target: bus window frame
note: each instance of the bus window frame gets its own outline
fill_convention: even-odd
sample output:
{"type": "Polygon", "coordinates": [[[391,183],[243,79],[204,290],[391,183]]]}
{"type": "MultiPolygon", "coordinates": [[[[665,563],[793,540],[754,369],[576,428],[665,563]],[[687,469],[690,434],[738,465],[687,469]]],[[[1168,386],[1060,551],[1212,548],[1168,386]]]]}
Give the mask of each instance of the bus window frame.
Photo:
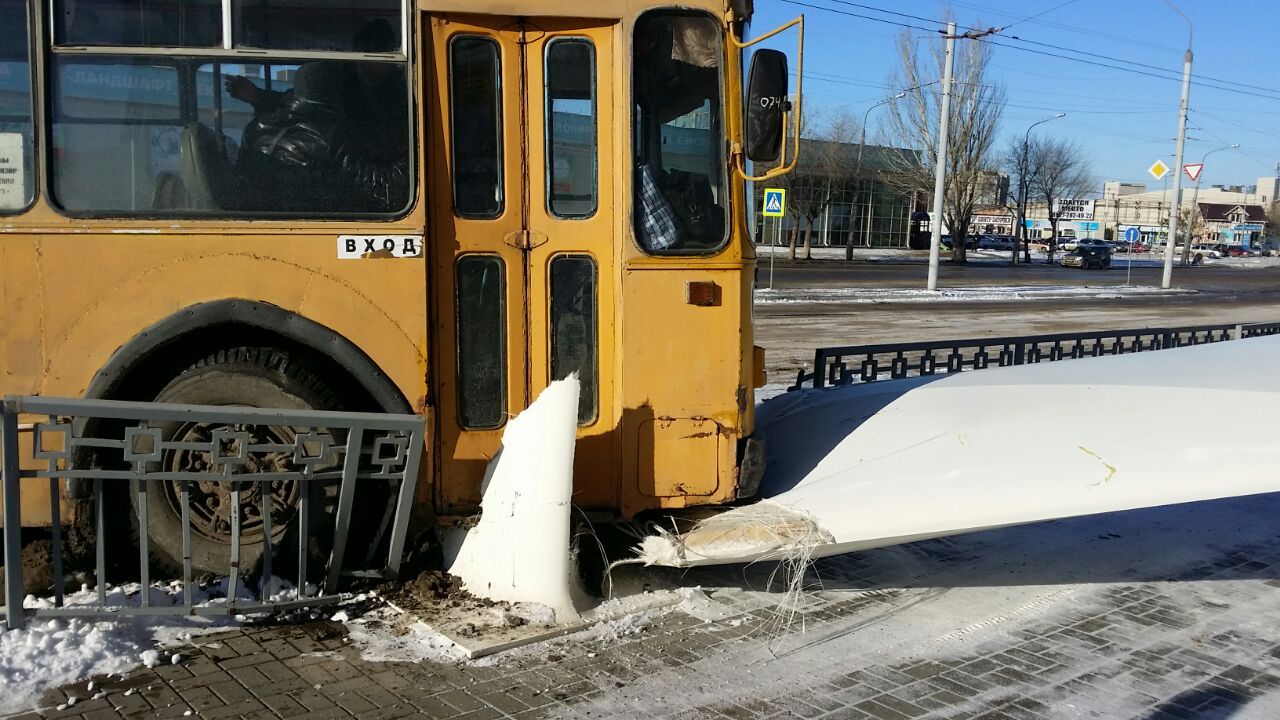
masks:
{"type": "Polygon", "coordinates": [[[446,42],[446,78],[448,93],[450,176],[449,180],[451,204],[450,209],[455,218],[473,221],[490,221],[502,218],[508,210],[507,181],[507,159],[505,93],[510,89],[505,86],[503,74],[507,59],[501,38],[483,32],[461,31],[450,36],[446,42]],[[492,46],[496,63],[494,78],[496,122],[496,177],[497,209],[492,213],[464,213],[458,209],[457,146],[457,132],[455,117],[456,104],[454,94],[454,46],[459,40],[482,40],[492,46]]]}
{"type": "MultiPolygon", "coordinates": [[[[404,220],[418,207],[422,188],[418,120],[420,113],[416,55],[413,51],[417,40],[414,23],[409,22],[414,4],[413,0],[401,0],[401,50],[393,52],[357,52],[270,50],[222,47],[96,46],[73,46],[56,44],[51,21],[43,33],[40,48],[32,47],[32,69],[34,74],[37,57],[47,70],[44,83],[38,86],[33,82],[32,100],[37,112],[33,120],[33,135],[53,143],[54,107],[56,101],[55,58],[80,56],[126,59],[149,56],[170,61],[179,72],[179,82],[183,84],[182,69],[184,63],[196,67],[203,62],[221,62],[225,64],[261,64],[272,62],[283,64],[311,61],[356,62],[364,61],[397,63],[403,66],[406,86],[407,174],[408,189],[405,207],[392,212],[319,213],[193,209],[157,211],[89,210],[70,210],[60,204],[52,188],[54,152],[37,155],[38,187],[47,199],[47,205],[60,216],[78,220],[217,220],[241,223],[280,221],[307,223],[395,222],[404,220]],[[36,102],[36,87],[42,98],[36,102]]],[[[197,119],[194,80],[191,88],[179,86],[179,110],[182,121],[197,119]]],[[[43,5],[41,20],[48,20],[61,0],[53,0],[43,5]]],[[[230,18],[225,13],[221,19],[225,31],[230,18]]]]}
{"type": "Polygon", "coordinates": [[[27,69],[28,77],[28,122],[30,127],[29,138],[32,162],[30,188],[24,188],[24,193],[29,195],[22,206],[13,208],[0,208],[0,217],[10,217],[23,214],[31,210],[41,197],[43,180],[48,174],[43,172],[42,153],[40,152],[41,124],[37,114],[38,105],[37,98],[40,88],[37,71],[37,59],[39,55],[36,44],[39,32],[30,3],[24,3],[24,14],[26,21],[27,69]]]}
{"type": "Polygon", "coordinates": [[[588,36],[572,35],[554,36],[545,43],[543,51],[543,95],[545,139],[544,157],[547,165],[544,169],[546,213],[559,220],[574,221],[588,220],[596,216],[600,207],[600,184],[599,99],[598,95],[599,81],[599,71],[598,52],[593,39],[588,36]],[[584,44],[589,48],[591,57],[590,77],[591,92],[592,204],[590,212],[578,214],[566,214],[555,210],[553,198],[554,174],[553,161],[554,125],[552,108],[554,99],[548,93],[547,81],[551,71],[551,50],[556,45],[566,43],[584,44]]]}
{"type": "Polygon", "coordinates": [[[628,153],[626,160],[629,170],[627,174],[628,198],[631,208],[631,217],[628,223],[628,234],[634,247],[646,257],[669,258],[710,257],[724,252],[730,245],[734,232],[732,168],[729,161],[728,108],[729,99],[726,84],[726,67],[730,50],[725,26],[719,17],[709,11],[674,7],[649,8],[638,15],[631,24],[628,61],[630,92],[628,96],[628,153]],[[642,22],[654,15],[669,17],[695,17],[709,20],[718,32],[720,50],[717,85],[720,101],[717,116],[719,138],[714,138],[720,145],[720,163],[723,167],[719,186],[723,196],[724,229],[720,242],[713,247],[691,249],[649,250],[641,241],[636,230],[639,207],[635,177],[637,100],[636,93],[635,32],[642,22]]]}

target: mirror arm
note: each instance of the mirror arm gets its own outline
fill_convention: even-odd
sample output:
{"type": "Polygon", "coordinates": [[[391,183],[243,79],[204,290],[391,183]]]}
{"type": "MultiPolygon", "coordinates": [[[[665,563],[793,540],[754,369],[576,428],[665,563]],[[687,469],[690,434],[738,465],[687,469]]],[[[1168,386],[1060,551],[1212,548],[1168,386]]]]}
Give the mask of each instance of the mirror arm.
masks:
{"type": "MultiPolygon", "coordinates": [[[[740,144],[735,143],[733,150],[733,169],[744,181],[759,182],[787,174],[795,169],[799,157],[803,94],[804,15],[802,14],[793,20],[749,41],[743,42],[734,36],[732,32],[728,34],[730,43],[737,49],[741,50],[773,37],[794,26],[798,28],[797,87],[794,111],[794,145],[790,161],[783,163],[759,176],[748,175],[745,166],[745,155],[740,144]]],[[[787,124],[792,113],[784,110],[782,144],[779,157],[784,162],[786,158],[787,124]]]]}

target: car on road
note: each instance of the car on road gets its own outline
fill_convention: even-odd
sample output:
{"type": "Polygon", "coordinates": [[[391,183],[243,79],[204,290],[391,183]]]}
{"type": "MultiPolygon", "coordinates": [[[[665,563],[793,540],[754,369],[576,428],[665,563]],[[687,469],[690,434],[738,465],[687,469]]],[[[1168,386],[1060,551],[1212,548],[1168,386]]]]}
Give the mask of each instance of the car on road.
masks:
{"type": "Polygon", "coordinates": [[[1198,244],[1192,246],[1191,250],[1193,254],[1200,254],[1207,258],[1217,259],[1223,257],[1223,254],[1216,245],[1208,244],[1198,244]]]}
{"type": "Polygon", "coordinates": [[[978,249],[1000,251],[1012,251],[1015,247],[1015,238],[1003,235],[982,235],[978,242],[978,249]]]}
{"type": "MultiPolygon", "coordinates": [[[[979,238],[976,236],[969,236],[965,238],[964,244],[965,250],[970,250],[977,249],[979,245],[979,238]]],[[[942,246],[950,250],[953,248],[953,241],[951,237],[943,235],[941,241],[942,246]]]]}
{"type": "Polygon", "coordinates": [[[1252,257],[1261,256],[1262,252],[1259,250],[1239,245],[1232,245],[1227,248],[1226,254],[1232,257],[1252,257]]]}
{"type": "Polygon", "coordinates": [[[1103,269],[1111,265],[1112,255],[1110,246],[1102,241],[1092,241],[1087,239],[1080,242],[1077,248],[1064,254],[1059,261],[1063,267],[1078,267],[1084,269],[1103,269]]]}
{"type": "Polygon", "coordinates": [[[1088,248],[1098,250],[1105,250],[1109,256],[1113,248],[1105,241],[1100,239],[1086,238],[1077,239],[1071,238],[1059,245],[1059,249],[1068,252],[1070,252],[1084,248],[1088,248]]]}

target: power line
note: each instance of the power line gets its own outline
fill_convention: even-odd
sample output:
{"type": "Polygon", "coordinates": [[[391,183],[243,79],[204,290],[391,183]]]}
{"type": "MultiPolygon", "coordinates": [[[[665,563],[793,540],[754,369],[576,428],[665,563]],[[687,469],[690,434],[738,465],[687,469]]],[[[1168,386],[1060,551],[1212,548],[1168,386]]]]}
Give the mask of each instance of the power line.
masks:
{"type": "MultiPolygon", "coordinates": [[[[971,38],[992,45],[1098,67],[1102,67],[1159,79],[1177,81],[1181,79],[1174,70],[1085,51],[1073,50],[1045,43],[1027,40],[1009,35],[1009,39],[1031,45],[1100,58],[1110,62],[1101,62],[997,41],[988,36],[971,38]],[[1124,63],[1135,67],[1128,67],[1108,63],[1124,63]]],[[[1191,83],[1204,88],[1280,101],[1280,90],[1192,74],[1201,81],[1191,83]],[[1215,82],[1263,91],[1263,93],[1211,84],[1215,82]]],[[[936,29],[837,9],[794,0],[781,0],[790,4],[891,25],[929,32],[940,32],[936,29]]],[[[886,14],[938,24],[938,21],[898,12],[885,10],[847,0],[828,0],[826,1],[870,10],[886,14]]],[[[974,32],[989,33],[987,29],[965,28],[974,32]]]]}
{"type": "Polygon", "coordinates": [[[1042,16],[1078,1],[1079,0],[1067,0],[1060,4],[1034,15],[1016,20],[1013,22],[1003,26],[999,29],[1003,30],[1007,29],[1023,22],[1033,21],[1042,16]]]}

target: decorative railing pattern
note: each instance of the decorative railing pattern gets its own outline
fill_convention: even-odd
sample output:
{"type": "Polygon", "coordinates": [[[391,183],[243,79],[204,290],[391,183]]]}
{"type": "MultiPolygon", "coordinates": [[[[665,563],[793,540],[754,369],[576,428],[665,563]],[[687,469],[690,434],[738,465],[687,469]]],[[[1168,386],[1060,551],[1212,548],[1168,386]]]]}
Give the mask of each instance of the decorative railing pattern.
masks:
{"type": "Polygon", "coordinates": [[[813,371],[799,371],[795,384],[788,390],[826,387],[1017,365],[1157,350],[1276,334],[1280,334],[1280,323],[1259,323],[1063,333],[1057,334],[819,348],[815,352],[813,371]]]}
{"type": "Polygon", "coordinates": [[[334,602],[348,544],[357,484],[364,495],[381,482],[388,505],[369,543],[362,574],[393,579],[399,571],[417,481],[425,426],[422,418],[411,415],[283,410],[11,396],[0,405],[0,437],[3,453],[4,616],[9,628],[21,627],[28,616],[139,614],[207,615],[269,612],[334,602]],[[92,501],[96,602],[64,605],[64,565],[61,481],[81,486],[92,501]],[[23,607],[21,511],[24,500],[36,508],[41,498],[23,498],[27,492],[48,498],[52,529],[50,554],[53,607],[23,607]],[[150,503],[176,502],[181,520],[182,602],[158,607],[151,602],[150,503]],[[226,599],[221,605],[198,605],[193,596],[192,529],[200,521],[230,536],[226,599]],[[115,559],[136,551],[140,590],[136,606],[107,606],[107,552],[115,559]],[[106,493],[132,493],[131,504],[137,539],[108,532],[106,493]],[[274,590],[273,556],[296,563],[296,592],[284,598],[274,590]],[[263,549],[255,568],[241,564],[242,539],[248,526],[263,549]],[[313,548],[313,528],[332,527],[332,536],[321,539],[327,558],[313,548]],[[313,594],[307,581],[308,564],[326,567],[313,594]],[[333,524],[313,522],[313,513],[333,512],[333,524]],[[184,464],[172,462],[176,452],[197,460],[184,464]],[[20,427],[19,415],[36,416],[37,421],[20,427]],[[174,427],[199,428],[199,432],[177,433],[174,427]],[[30,433],[29,443],[19,441],[20,433],[30,433]],[[289,533],[298,539],[284,548],[289,533]],[[257,599],[245,600],[242,588],[257,599]]]}

